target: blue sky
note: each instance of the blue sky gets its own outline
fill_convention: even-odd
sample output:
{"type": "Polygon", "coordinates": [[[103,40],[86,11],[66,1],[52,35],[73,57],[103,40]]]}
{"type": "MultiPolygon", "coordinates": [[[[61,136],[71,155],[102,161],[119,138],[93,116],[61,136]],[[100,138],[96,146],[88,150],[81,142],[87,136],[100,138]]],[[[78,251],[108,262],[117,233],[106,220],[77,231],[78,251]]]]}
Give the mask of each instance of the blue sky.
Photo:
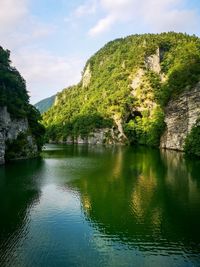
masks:
{"type": "Polygon", "coordinates": [[[13,64],[21,73],[27,82],[27,88],[31,97],[31,102],[34,103],[44,98],[52,95],[70,85],[77,83],[81,77],[81,72],[87,59],[107,42],[113,39],[137,33],[172,31],[185,32],[200,36],[200,0],[81,0],[0,0],[0,45],[7,49],[11,50],[11,57],[13,64]]]}

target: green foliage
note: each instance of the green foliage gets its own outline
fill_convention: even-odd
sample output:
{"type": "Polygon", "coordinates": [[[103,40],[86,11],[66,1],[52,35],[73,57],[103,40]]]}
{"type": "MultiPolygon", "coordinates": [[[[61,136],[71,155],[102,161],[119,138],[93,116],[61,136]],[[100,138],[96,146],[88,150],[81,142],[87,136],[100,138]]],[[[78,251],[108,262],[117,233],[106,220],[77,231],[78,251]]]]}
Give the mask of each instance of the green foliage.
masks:
{"type": "Polygon", "coordinates": [[[10,58],[9,60],[10,52],[7,50],[3,50],[0,46],[0,106],[7,106],[7,108],[11,115],[15,117],[25,117],[26,115],[26,111],[29,101],[29,97],[26,90],[26,86],[25,81],[21,76],[19,72],[14,68],[10,66],[10,58]]]}
{"type": "Polygon", "coordinates": [[[200,40],[198,37],[180,33],[168,32],[170,33],[134,35],[112,41],[107,44],[88,60],[84,69],[83,73],[89,69],[91,74],[91,78],[87,88],[83,86],[83,80],[75,86],[65,89],[57,95],[55,105],[43,115],[43,122],[48,130],[47,140],[50,136],[53,140],[65,139],[67,136],[88,135],[96,126],[104,128],[105,126],[103,122],[98,126],[98,120],[97,113],[102,119],[111,121],[110,127],[116,127],[115,117],[119,118],[123,123],[125,132],[130,142],[135,143],[153,146],[158,146],[161,135],[165,127],[164,120],[164,109],[170,98],[175,98],[184,90],[188,90],[200,80],[200,40]],[[161,67],[161,74],[149,69],[146,63],[149,56],[155,55],[159,48],[161,67]],[[133,89],[131,85],[137,74],[142,69],[144,73],[140,79],[138,87],[133,89]],[[136,114],[141,109],[140,115],[136,114]],[[97,124],[93,122],[97,119],[97,124]]]}
{"type": "Polygon", "coordinates": [[[20,133],[17,138],[18,139],[14,140],[10,141],[11,140],[6,141],[6,160],[12,160],[18,158],[23,158],[27,156],[27,152],[26,149],[27,149],[29,145],[27,141],[27,133],[20,133]]]}
{"type": "Polygon", "coordinates": [[[39,123],[41,120],[41,116],[40,112],[34,107],[35,106],[29,105],[27,111],[27,116],[29,125],[31,132],[32,135],[34,136],[39,150],[41,150],[42,147],[45,141],[44,137],[45,135],[45,127],[40,123],[39,123]]]}
{"type": "Polygon", "coordinates": [[[195,126],[193,127],[191,131],[188,135],[185,141],[185,144],[184,149],[186,153],[186,154],[190,155],[194,155],[200,157],[200,119],[198,119],[195,126]]]}
{"type": "Polygon", "coordinates": [[[89,133],[97,129],[103,128],[107,128],[111,127],[113,123],[111,119],[105,119],[100,116],[101,115],[95,114],[91,115],[87,114],[89,115],[78,116],[71,122],[67,122],[64,124],[57,125],[53,125],[47,128],[46,136],[47,140],[57,141],[62,140],[66,140],[68,136],[75,137],[81,135],[81,137],[85,137],[89,135],[89,133]]]}
{"type": "MultiPolygon", "coordinates": [[[[6,106],[8,111],[13,118],[27,118],[29,122],[30,131],[35,138],[37,145],[40,150],[43,144],[44,126],[38,122],[41,118],[40,114],[33,106],[29,104],[29,97],[26,89],[26,85],[25,81],[20,74],[16,69],[10,66],[10,52],[0,47],[0,106],[6,106]]],[[[18,139],[11,144],[8,144],[8,149],[9,149],[8,155],[12,156],[12,152],[15,153],[15,150],[19,152],[20,150],[20,146],[23,146],[23,142],[25,142],[25,137],[20,135],[18,139]],[[13,152],[10,148],[13,148],[13,152]]]]}
{"type": "Polygon", "coordinates": [[[100,115],[96,114],[91,115],[87,114],[89,115],[80,116],[76,117],[74,121],[73,121],[71,125],[73,126],[72,131],[74,136],[75,135],[76,136],[80,134],[82,137],[86,136],[95,129],[110,127],[112,126],[112,121],[107,119],[107,120],[101,117],[100,115]]]}
{"type": "Polygon", "coordinates": [[[136,144],[152,146],[159,146],[160,141],[160,137],[165,128],[164,117],[164,113],[160,108],[156,108],[153,113],[151,120],[149,119],[148,114],[143,114],[143,116],[136,116],[136,117],[125,124],[125,132],[128,138],[132,144],[136,144]]]}
{"type": "Polygon", "coordinates": [[[171,97],[176,97],[186,88],[190,89],[193,86],[200,80],[200,43],[198,38],[195,43],[194,39],[187,43],[180,44],[173,49],[172,49],[166,54],[162,63],[163,70],[165,70],[168,77],[167,81],[161,89],[160,94],[160,98],[164,106],[171,97]]]}

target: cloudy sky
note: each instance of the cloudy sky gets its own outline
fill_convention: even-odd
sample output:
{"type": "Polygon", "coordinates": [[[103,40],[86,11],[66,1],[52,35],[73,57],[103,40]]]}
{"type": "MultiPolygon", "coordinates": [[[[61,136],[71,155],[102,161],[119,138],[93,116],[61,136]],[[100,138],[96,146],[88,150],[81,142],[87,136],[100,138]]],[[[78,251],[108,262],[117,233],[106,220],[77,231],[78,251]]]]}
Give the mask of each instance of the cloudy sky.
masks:
{"type": "Polygon", "coordinates": [[[63,88],[78,82],[81,76],[81,72],[87,59],[107,42],[113,39],[137,33],[172,31],[185,32],[200,36],[200,0],[0,0],[0,45],[7,49],[11,50],[11,57],[13,64],[21,73],[27,82],[27,88],[31,97],[31,102],[34,103],[59,91],[63,88]]]}

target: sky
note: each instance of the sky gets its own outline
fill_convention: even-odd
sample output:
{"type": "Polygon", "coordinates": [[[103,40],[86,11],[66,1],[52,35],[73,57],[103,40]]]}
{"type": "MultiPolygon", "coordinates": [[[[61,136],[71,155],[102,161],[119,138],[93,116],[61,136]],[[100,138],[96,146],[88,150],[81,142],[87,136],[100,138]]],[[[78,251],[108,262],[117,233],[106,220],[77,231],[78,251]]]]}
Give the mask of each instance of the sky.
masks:
{"type": "Polygon", "coordinates": [[[105,44],[114,39],[124,37],[131,34],[148,33],[157,33],[169,31],[184,32],[200,36],[200,0],[0,0],[0,46],[11,51],[11,55],[12,65],[18,69],[26,81],[31,103],[35,103],[60,91],[64,88],[79,82],[81,78],[81,74],[87,59],[105,44]]]}

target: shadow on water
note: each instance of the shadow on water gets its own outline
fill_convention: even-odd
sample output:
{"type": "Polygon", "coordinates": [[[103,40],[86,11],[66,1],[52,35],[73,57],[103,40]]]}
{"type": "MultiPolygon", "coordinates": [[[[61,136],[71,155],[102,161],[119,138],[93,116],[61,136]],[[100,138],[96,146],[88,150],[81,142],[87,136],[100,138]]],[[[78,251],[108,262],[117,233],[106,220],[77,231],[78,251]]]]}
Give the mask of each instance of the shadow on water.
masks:
{"type": "Polygon", "coordinates": [[[3,166],[0,167],[0,219],[0,260],[2,267],[5,259],[9,258],[7,252],[11,251],[12,247],[16,246],[16,242],[18,241],[18,237],[26,235],[27,229],[25,229],[25,225],[29,219],[29,211],[32,206],[39,200],[40,194],[40,185],[41,181],[39,180],[37,175],[40,171],[43,165],[43,159],[32,159],[34,160],[20,161],[3,166]]]}

